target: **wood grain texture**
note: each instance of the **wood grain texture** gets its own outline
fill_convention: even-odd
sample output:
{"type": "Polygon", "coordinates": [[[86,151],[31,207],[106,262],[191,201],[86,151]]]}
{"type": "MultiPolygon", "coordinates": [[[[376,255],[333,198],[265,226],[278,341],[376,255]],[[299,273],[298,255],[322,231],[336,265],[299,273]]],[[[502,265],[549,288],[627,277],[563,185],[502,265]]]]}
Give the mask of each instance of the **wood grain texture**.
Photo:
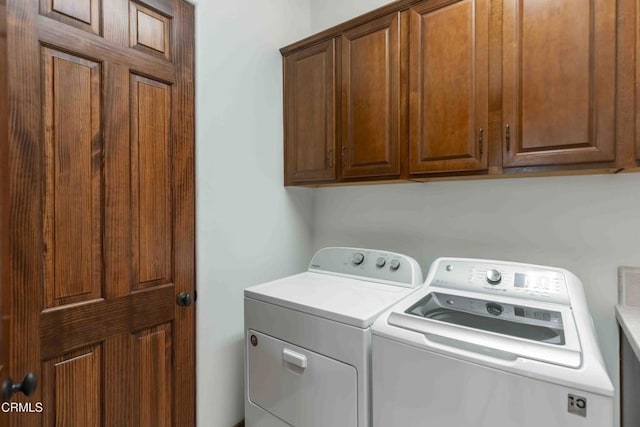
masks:
{"type": "MultiPolygon", "coordinates": [[[[195,45],[194,34],[194,6],[184,0],[174,0],[174,35],[172,48],[176,70],[176,84],[172,87],[173,100],[172,104],[171,155],[173,160],[172,177],[173,190],[172,194],[173,210],[173,269],[175,288],[174,301],[179,292],[188,292],[192,293],[196,290],[195,213],[195,140],[194,101],[195,93],[194,72],[195,45]]],[[[173,380],[173,421],[175,426],[192,426],[196,424],[196,361],[195,357],[196,303],[187,308],[174,304],[173,345],[174,349],[173,380]]]]}
{"type": "Polygon", "coordinates": [[[117,46],[123,48],[128,48],[130,44],[130,28],[129,19],[122,19],[122,11],[129,10],[129,0],[109,0],[102,5],[103,15],[102,19],[103,23],[103,39],[108,42],[110,46],[117,46]]]}
{"type": "Polygon", "coordinates": [[[505,166],[523,166],[614,161],[615,156],[615,51],[616,38],[615,19],[616,3],[604,0],[591,0],[587,2],[576,0],[528,2],[521,0],[510,0],[505,3],[503,75],[504,83],[504,123],[510,125],[511,144],[505,144],[505,166]]]}
{"type": "Polygon", "coordinates": [[[331,39],[284,58],[285,136],[285,183],[290,184],[303,182],[330,181],[336,179],[336,128],[335,113],[336,83],[335,60],[335,41],[331,39]]]}
{"type": "Polygon", "coordinates": [[[617,0],[617,53],[616,76],[616,165],[617,169],[629,169],[636,168],[640,159],[640,139],[636,138],[636,130],[640,121],[640,116],[638,112],[636,95],[640,84],[637,79],[640,75],[640,68],[636,65],[638,60],[637,50],[640,45],[640,33],[637,26],[639,18],[637,14],[637,0],[617,0]],[[627,90],[631,87],[637,90],[627,90]]]}
{"type": "Polygon", "coordinates": [[[77,426],[98,427],[102,425],[102,386],[104,377],[102,351],[101,345],[91,347],[69,353],[43,362],[43,397],[46,402],[55,402],[55,408],[45,407],[44,425],[51,426],[77,426]]]}
{"type": "MultiPolygon", "coordinates": [[[[8,237],[10,244],[8,285],[11,291],[9,364],[10,370],[6,373],[13,378],[22,378],[29,370],[41,377],[39,334],[37,327],[42,303],[41,293],[43,286],[42,200],[39,196],[43,191],[44,178],[41,157],[43,150],[41,133],[42,133],[40,46],[37,36],[38,4],[32,1],[7,0],[7,43],[10,47],[7,73],[9,120],[9,157],[11,224],[8,237]]],[[[11,412],[7,417],[11,426],[29,427],[42,425],[40,415],[27,417],[11,412]]],[[[28,399],[34,401],[42,400],[41,387],[28,399]]],[[[15,396],[14,401],[26,401],[25,396],[15,396]]]]}
{"type": "MultiPolygon", "coordinates": [[[[0,237],[0,373],[0,377],[4,377],[9,370],[8,362],[9,358],[8,352],[9,344],[8,328],[10,319],[11,297],[9,261],[10,255],[9,237],[10,233],[10,208],[9,204],[10,194],[9,153],[8,104],[7,71],[8,67],[7,46],[7,21],[6,0],[0,0],[0,237]]],[[[8,425],[6,417],[1,417],[0,422],[0,427],[4,427],[8,425]]]]}
{"type": "Polygon", "coordinates": [[[67,25],[75,27],[84,31],[99,35],[101,34],[101,26],[102,0],[40,0],[40,13],[43,15],[67,25]]]}
{"type": "MultiPolygon", "coordinates": [[[[46,44],[54,46],[63,46],[80,56],[91,58],[98,58],[116,64],[127,64],[132,72],[142,75],[151,76],[166,83],[172,83],[176,80],[174,66],[165,60],[139,51],[107,42],[102,38],[62,24],[46,17],[40,16],[38,34],[41,41],[46,44]]],[[[121,14],[119,19],[125,19],[121,14]]]]}
{"type": "Polygon", "coordinates": [[[146,53],[170,59],[170,47],[171,43],[170,20],[166,17],[134,1],[130,1],[130,46],[146,53]]]}
{"type": "Polygon", "coordinates": [[[174,316],[173,309],[175,302],[173,284],[169,284],[131,294],[123,297],[78,304],[68,307],[52,309],[43,312],[40,321],[40,339],[43,357],[48,358],[74,350],[88,344],[92,344],[113,336],[139,330],[171,320],[174,316]]]}
{"type": "Polygon", "coordinates": [[[165,52],[165,40],[164,25],[163,21],[150,15],[142,11],[138,11],[137,16],[137,39],[138,43],[163,53],[165,52]]]}
{"type": "Polygon", "coordinates": [[[410,137],[410,173],[442,172],[485,169],[487,165],[488,129],[488,64],[489,0],[463,0],[454,2],[448,1],[428,1],[411,7],[410,48],[410,115],[409,119],[410,137]]]}
{"type": "Polygon", "coordinates": [[[131,161],[130,120],[123,116],[130,106],[130,69],[125,65],[106,62],[104,66],[104,96],[111,101],[104,104],[104,125],[103,129],[104,145],[104,252],[105,283],[110,284],[104,288],[105,298],[114,298],[128,295],[134,282],[134,276],[131,261],[133,257],[133,226],[132,191],[130,186],[131,172],[131,161]]]}
{"type": "Polygon", "coordinates": [[[134,407],[137,412],[136,425],[145,426],[170,427],[172,423],[172,346],[171,339],[172,333],[171,324],[164,324],[138,332],[133,336],[132,351],[134,359],[133,372],[135,377],[134,394],[136,402],[134,407]],[[149,389],[156,392],[148,393],[149,389]]]}
{"type": "Polygon", "coordinates": [[[172,240],[170,172],[169,141],[170,113],[171,93],[168,85],[143,77],[131,75],[131,135],[132,195],[135,237],[134,248],[134,262],[137,262],[137,278],[134,285],[134,289],[167,282],[171,276],[171,244],[172,240]]]}
{"type": "Polygon", "coordinates": [[[43,48],[44,148],[45,187],[44,200],[44,231],[45,254],[44,307],[51,307],[100,297],[102,290],[102,151],[100,97],[101,85],[99,64],[47,48],[43,48]]]}
{"type": "Polygon", "coordinates": [[[342,108],[341,135],[342,177],[349,178],[373,176],[392,177],[400,175],[400,15],[396,13],[356,28],[345,33],[341,36],[342,48],[342,108]]]}
{"type": "Polygon", "coordinates": [[[52,9],[55,11],[77,19],[89,24],[91,23],[91,0],[52,0],[52,9]]]}

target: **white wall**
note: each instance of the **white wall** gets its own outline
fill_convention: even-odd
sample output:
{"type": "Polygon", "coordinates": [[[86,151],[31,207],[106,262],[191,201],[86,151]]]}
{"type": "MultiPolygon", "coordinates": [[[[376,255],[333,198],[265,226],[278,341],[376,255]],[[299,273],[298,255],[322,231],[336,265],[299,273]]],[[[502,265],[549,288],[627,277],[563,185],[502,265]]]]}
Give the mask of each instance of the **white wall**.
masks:
{"type": "Polygon", "coordinates": [[[391,2],[387,0],[311,0],[311,33],[315,33],[338,24],[391,2]]]}
{"type": "Polygon", "coordinates": [[[310,257],[310,224],[313,192],[306,189],[284,189],[283,183],[282,82],[280,47],[310,34],[310,5],[308,0],[255,0],[245,1],[199,0],[196,5],[196,44],[197,135],[196,152],[197,174],[197,278],[198,282],[197,323],[197,425],[205,427],[230,427],[243,418],[243,318],[242,289],[253,284],[304,270],[310,257]]]}

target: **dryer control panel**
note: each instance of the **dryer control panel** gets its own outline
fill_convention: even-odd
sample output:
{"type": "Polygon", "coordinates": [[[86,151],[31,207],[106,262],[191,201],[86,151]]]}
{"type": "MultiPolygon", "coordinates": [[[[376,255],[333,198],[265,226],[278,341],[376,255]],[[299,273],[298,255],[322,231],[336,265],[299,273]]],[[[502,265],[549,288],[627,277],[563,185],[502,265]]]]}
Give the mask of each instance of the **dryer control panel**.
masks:
{"type": "Polygon", "coordinates": [[[524,299],[569,305],[569,298],[565,276],[560,269],[545,268],[527,264],[511,263],[495,261],[475,260],[468,260],[452,258],[441,258],[436,261],[432,267],[435,271],[428,285],[433,285],[438,287],[478,292],[494,295],[502,295],[524,299]]]}
{"type": "Polygon", "coordinates": [[[327,274],[334,274],[399,286],[412,288],[422,285],[423,279],[422,272],[418,263],[411,257],[401,254],[391,252],[359,248],[341,247],[330,247],[322,249],[315,254],[309,265],[309,271],[327,274]]]}

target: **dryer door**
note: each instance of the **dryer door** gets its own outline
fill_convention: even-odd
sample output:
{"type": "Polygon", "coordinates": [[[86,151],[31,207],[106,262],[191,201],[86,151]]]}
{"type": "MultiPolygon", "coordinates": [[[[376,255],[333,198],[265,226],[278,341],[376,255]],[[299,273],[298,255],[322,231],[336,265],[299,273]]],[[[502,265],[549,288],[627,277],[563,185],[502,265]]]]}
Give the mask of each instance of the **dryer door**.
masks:
{"type": "Polygon", "coordinates": [[[322,427],[331,426],[357,426],[357,371],[351,366],[249,329],[247,340],[248,372],[248,392],[250,401],[292,426],[322,427]]]}

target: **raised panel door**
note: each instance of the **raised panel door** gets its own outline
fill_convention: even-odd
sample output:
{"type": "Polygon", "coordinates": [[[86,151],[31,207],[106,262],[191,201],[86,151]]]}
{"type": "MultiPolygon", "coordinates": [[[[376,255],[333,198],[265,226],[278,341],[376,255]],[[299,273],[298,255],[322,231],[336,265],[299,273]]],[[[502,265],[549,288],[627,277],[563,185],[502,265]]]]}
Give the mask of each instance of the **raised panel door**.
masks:
{"type": "Polygon", "coordinates": [[[32,396],[14,395],[15,402],[42,402],[43,413],[8,414],[9,425],[30,426],[149,426],[195,426],[195,307],[178,305],[180,293],[195,291],[194,114],[194,63],[193,6],[182,0],[9,0],[6,6],[8,55],[8,138],[0,140],[0,163],[12,165],[0,172],[12,185],[0,184],[1,283],[10,290],[2,298],[9,321],[3,323],[8,351],[6,374],[19,381],[28,372],[34,372],[40,383],[32,396]],[[133,10],[142,13],[135,22],[129,19],[133,10]]]}
{"type": "Polygon", "coordinates": [[[410,9],[410,26],[409,109],[410,173],[446,172],[485,169],[487,165],[488,119],[489,0],[460,0],[455,2],[447,1],[431,1],[418,4],[410,9]]]}
{"type": "Polygon", "coordinates": [[[604,0],[544,0],[540,1],[504,0],[503,71],[504,166],[536,166],[604,162],[615,160],[615,80],[616,58],[616,1],[604,0]]]}
{"type": "Polygon", "coordinates": [[[285,134],[285,178],[286,184],[335,180],[336,176],[335,160],[336,156],[336,122],[335,118],[336,82],[335,57],[335,40],[332,39],[286,56],[284,60],[285,134]]]}
{"type": "Polygon", "coordinates": [[[342,61],[341,85],[342,89],[341,136],[342,178],[387,177],[391,178],[400,174],[401,149],[401,134],[400,51],[400,13],[395,13],[345,32],[341,37],[342,61]]]}

